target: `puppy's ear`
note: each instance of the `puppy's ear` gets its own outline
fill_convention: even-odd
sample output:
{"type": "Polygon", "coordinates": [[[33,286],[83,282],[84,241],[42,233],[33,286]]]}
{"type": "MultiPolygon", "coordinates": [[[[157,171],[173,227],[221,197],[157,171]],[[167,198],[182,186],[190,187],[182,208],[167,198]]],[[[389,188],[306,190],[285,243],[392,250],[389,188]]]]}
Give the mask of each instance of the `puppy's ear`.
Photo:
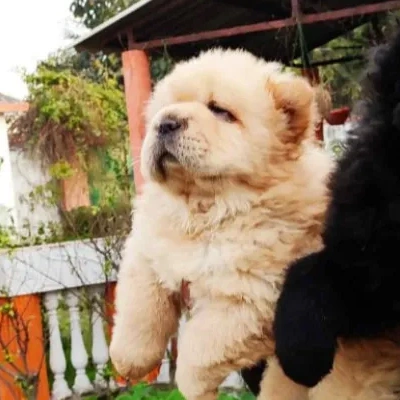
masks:
{"type": "Polygon", "coordinates": [[[304,78],[290,75],[285,75],[281,77],[268,79],[266,89],[271,93],[277,109],[285,114],[287,118],[288,128],[281,139],[285,143],[300,143],[310,131],[310,127],[313,127],[315,123],[315,92],[312,87],[304,78]]]}

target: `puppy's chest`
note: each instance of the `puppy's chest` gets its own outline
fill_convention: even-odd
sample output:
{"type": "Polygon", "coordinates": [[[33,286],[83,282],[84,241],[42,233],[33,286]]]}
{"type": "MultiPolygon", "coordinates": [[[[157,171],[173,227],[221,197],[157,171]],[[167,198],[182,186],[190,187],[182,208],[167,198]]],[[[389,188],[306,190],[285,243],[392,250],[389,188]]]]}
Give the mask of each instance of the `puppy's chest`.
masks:
{"type": "Polygon", "coordinates": [[[200,233],[192,234],[171,224],[159,224],[152,235],[154,239],[151,254],[153,265],[162,280],[171,288],[177,289],[182,279],[195,283],[196,281],[213,280],[219,281],[229,276],[229,280],[259,280],[270,279],[272,275],[280,275],[282,271],[299,251],[301,247],[300,242],[304,242],[307,228],[294,223],[275,220],[262,216],[255,218],[247,216],[240,216],[211,227],[200,233]]]}

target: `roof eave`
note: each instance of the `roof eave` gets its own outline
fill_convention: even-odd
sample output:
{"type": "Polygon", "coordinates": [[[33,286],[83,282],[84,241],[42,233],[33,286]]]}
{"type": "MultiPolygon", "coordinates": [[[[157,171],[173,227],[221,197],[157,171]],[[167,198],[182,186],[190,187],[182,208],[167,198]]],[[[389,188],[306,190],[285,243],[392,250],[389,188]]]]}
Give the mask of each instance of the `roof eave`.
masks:
{"type": "Polygon", "coordinates": [[[114,31],[113,26],[114,24],[118,25],[117,23],[127,17],[132,13],[150,3],[155,0],[141,0],[129,7],[103,23],[99,25],[95,28],[72,43],[71,47],[77,49],[78,51],[89,50],[96,50],[86,43],[92,39],[100,33],[104,33],[108,30],[114,31]]]}

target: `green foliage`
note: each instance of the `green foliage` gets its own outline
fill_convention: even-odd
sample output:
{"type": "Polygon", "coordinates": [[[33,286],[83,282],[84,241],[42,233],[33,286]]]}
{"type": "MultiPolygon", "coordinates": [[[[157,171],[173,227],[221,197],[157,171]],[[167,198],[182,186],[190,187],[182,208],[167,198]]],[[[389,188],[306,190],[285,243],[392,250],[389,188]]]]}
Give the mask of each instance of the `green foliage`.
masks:
{"type": "Polygon", "coordinates": [[[93,54],[85,51],[78,53],[72,49],[58,50],[52,57],[47,60],[42,61],[39,65],[55,72],[61,72],[67,70],[72,71],[94,82],[100,83],[108,78],[113,77],[121,84],[121,69],[120,57],[114,54],[106,55],[100,52],[100,53],[93,54]]]}
{"type": "MultiPolygon", "coordinates": [[[[184,398],[178,389],[163,389],[154,385],[150,385],[143,383],[141,383],[136,385],[129,390],[112,398],[116,400],[184,400],[184,398]]],[[[217,400],[255,400],[255,396],[247,391],[240,391],[242,392],[231,393],[221,392],[217,400]]],[[[110,397],[101,397],[94,395],[93,396],[85,397],[85,400],[97,400],[109,398],[110,397]]]]}
{"type": "Polygon", "coordinates": [[[12,237],[12,233],[11,235],[10,229],[6,228],[7,227],[0,226],[0,249],[4,248],[8,249],[12,247],[13,242],[12,237]]]}
{"type": "MultiPolygon", "coordinates": [[[[34,73],[24,75],[28,86],[30,110],[12,122],[10,134],[19,135],[34,157],[38,156],[51,178],[49,182],[34,189],[23,201],[29,205],[33,213],[37,204],[60,207],[61,191],[60,181],[70,178],[76,173],[76,162],[88,172],[92,207],[81,208],[68,213],[60,210],[61,224],[44,224],[33,232],[29,224],[23,226],[23,234],[10,228],[0,229],[0,247],[12,248],[21,246],[111,235],[125,235],[130,226],[131,198],[133,191],[133,171],[129,148],[129,140],[125,100],[122,83],[121,59],[116,55],[77,53],[71,49],[60,51],[40,63],[34,73]]],[[[109,2],[77,0],[70,5],[75,17],[90,25],[100,23],[131,4],[133,0],[109,2]]]]}
{"type": "MultiPolygon", "coordinates": [[[[71,4],[70,9],[74,17],[86,27],[92,29],[116,15],[139,0],[73,0],[71,4]]],[[[112,73],[117,80],[122,83],[121,68],[122,68],[120,56],[114,55],[106,55],[101,52],[94,55],[83,52],[73,58],[68,62],[73,64],[74,69],[84,70],[87,75],[95,79],[99,71],[95,71],[96,68],[101,70],[101,66],[106,67],[108,71],[112,73]],[[98,63],[97,67],[91,65],[89,61],[90,58],[97,59],[98,63]]],[[[155,82],[162,78],[170,69],[173,64],[173,60],[169,56],[165,50],[162,54],[151,58],[151,73],[153,81],[155,82]]]]}
{"type": "Polygon", "coordinates": [[[61,223],[41,224],[35,232],[27,223],[22,227],[24,233],[16,232],[14,227],[0,229],[0,248],[8,248],[77,239],[100,237],[110,235],[125,235],[130,228],[131,198],[133,191],[133,170],[129,152],[129,140],[125,102],[123,91],[114,79],[104,74],[96,74],[102,82],[97,82],[71,69],[62,67],[59,58],[52,58],[39,66],[36,72],[26,76],[29,89],[30,110],[12,122],[12,134],[24,136],[28,148],[40,158],[51,179],[48,183],[35,187],[29,195],[21,200],[28,204],[33,213],[38,204],[47,207],[60,205],[61,191],[60,181],[71,178],[76,172],[75,168],[76,162],[86,169],[89,178],[93,207],[81,208],[68,213],[60,210],[61,223]]]}
{"type": "MultiPolygon", "coordinates": [[[[140,383],[131,388],[130,390],[116,397],[116,400],[154,400],[158,399],[169,400],[184,400],[184,398],[178,389],[164,389],[151,385],[140,383]]],[[[219,396],[219,400],[254,400],[255,398],[252,394],[246,391],[242,391],[237,393],[231,393],[221,392],[219,396]]]]}
{"type": "Polygon", "coordinates": [[[12,251],[18,248],[22,247],[39,245],[49,243],[57,243],[66,239],[62,231],[62,227],[57,222],[51,222],[49,223],[41,223],[34,232],[29,224],[30,223],[24,223],[21,227],[24,233],[18,232],[14,225],[8,226],[0,226],[0,249],[6,249],[10,251],[10,255],[12,255],[12,251]]]}
{"type": "Polygon", "coordinates": [[[125,9],[139,0],[73,0],[71,4],[70,9],[74,17],[81,21],[86,27],[92,29],[125,9]]]}
{"type": "Polygon", "coordinates": [[[50,176],[56,179],[66,179],[72,177],[74,174],[73,168],[71,166],[68,162],[63,159],[59,161],[54,163],[55,164],[50,165],[49,170],[50,176]]]}
{"type": "Polygon", "coordinates": [[[131,208],[130,203],[122,203],[111,206],[105,206],[99,207],[95,206],[87,207],[80,207],[68,212],[62,212],[62,228],[64,240],[80,239],[104,237],[112,235],[123,237],[129,233],[131,225],[131,208]]]}
{"type": "Polygon", "coordinates": [[[367,55],[371,48],[383,42],[397,24],[398,13],[391,12],[386,14],[372,18],[370,22],[363,25],[346,34],[331,41],[328,44],[317,49],[312,52],[312,58],[313,62],[330,59],[346,59],[350,61],[331,64],[320,68],[321,79],[326,86],[329,87],[332,95],[333,104],[336,108],[345,105],[353,105],[360,95],[360,80],[365,69],[367,61],[367,55]]]}
{"type": "Polygon", "coordinates": [[[133,167],[128,144],[128,137],[125,141],[121,141],[118,146],[110,147],[103,150],[99,150],[96,155],[89,160],[89,179],[91,187],[91,204],[100,207],[104,206],[109,207],[118,206],[118,204],[130,202],[134,189],[133,167]]]}
{"type": "Polygon", "coordinates": [[[153,57],[151,60],[151,75],[153,83],[157,82],[161,79],[168,73],[170,72],[173,67],[175,63],[174,61],[168,53],[166,49],[165,48],[163,54],[157,57],[153,57]]]}
{"type": "Polygon", "coordinates": [[[11,126],[11,131],[15,134],[22,135],[40,155],[43,160],[51,164],[61,161],[69,161],[70,153],[77,150],[86,157],[90,150],[115,144],[127,137],[127,121],[124,96],[116,81],[111,78],[106,79],[101,83],[94,82],[68,69],[56,71],[47,66],[53,61],[49,60],[47,64],[39,66],[35,73],[26,75],[25,80],[28,86],[29,94],[30,110],[16,119],[11,126]]]}
{"type": "MultiPolygon", "coordinates": [[[[61,222],[57,222],[41,223],[36,230],[32,230],[32,227],[27,223],[22,226],[24,233],[18,232],[14,226],[6,227],[0,225],[0,249],[14,250],[21,247],[63,242],[64,241],[90,239],[111,236],[115,237],[117,242],[119,238],[123,238],[129,233],[131,226],[131,217],[132,209],[129,201],[109,205],[82,207],[77,208],[68,212],[64,211],[60,212],[61,222]]],[[[115,247],[116,243],[110,243],[109,248],[115,247]]]]}

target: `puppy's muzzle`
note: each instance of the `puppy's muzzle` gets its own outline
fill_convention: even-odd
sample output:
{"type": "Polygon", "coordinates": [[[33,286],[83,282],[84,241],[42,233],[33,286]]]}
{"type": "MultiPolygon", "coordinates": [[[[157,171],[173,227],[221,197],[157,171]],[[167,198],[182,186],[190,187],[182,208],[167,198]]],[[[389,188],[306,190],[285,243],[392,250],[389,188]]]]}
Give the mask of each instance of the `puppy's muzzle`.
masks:
{"type": "Polygon", "coordinates": [[[188,123],[187,119],[169,114],[164,116],[163,116],[159,123],[154,127],[157,134],[157,139],[154,148],[154,153],[153,155],[154,159],[155,171],[158,177],[166,178],[168,167],[173,165],[175,166],[180,164],[178,155],[179,151],[178,146],[180,135],[187,127],[188,123]]]}
{"type": "Polygon", "coordinates": [[[161,136],[169,136],[176,133],[180,131],[184,128],[184,121],[175,117],[169,117],[171,116],[163,118],[158,126],[158,134],[161,136]]]}

